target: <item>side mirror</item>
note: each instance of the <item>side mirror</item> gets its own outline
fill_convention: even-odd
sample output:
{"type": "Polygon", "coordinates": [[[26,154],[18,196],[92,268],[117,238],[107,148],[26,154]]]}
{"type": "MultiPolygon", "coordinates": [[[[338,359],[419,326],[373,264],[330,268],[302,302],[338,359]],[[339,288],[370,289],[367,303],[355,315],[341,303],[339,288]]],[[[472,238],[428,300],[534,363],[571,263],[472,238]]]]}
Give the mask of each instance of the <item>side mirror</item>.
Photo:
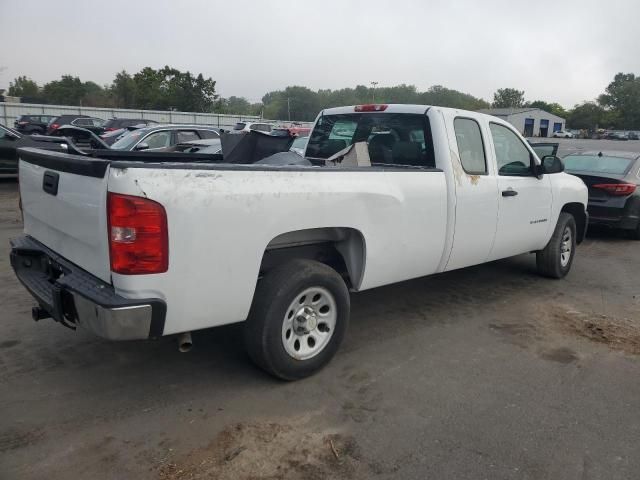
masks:
{"type": "Polygon", "coordinates": [[[564,165],[560,158],[556,156],[552,155],[547,155],[542,158],[542,173],[549,174],[560,173],[564,171],[564,165]]]}
{"type": "Polygon", "coordinates": [[[144,142],[140,142],[135,148],[136,151],[146,150],[150,148],[148,143],[144,142]]]}

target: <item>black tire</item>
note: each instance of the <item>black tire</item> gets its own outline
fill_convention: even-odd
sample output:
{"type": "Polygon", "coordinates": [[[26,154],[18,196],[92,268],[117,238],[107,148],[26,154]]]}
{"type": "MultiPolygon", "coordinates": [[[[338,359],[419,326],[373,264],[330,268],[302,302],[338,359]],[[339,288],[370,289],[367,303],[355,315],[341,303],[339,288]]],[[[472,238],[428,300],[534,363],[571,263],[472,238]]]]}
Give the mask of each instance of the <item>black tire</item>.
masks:
{"type": "Polygon", "coordinates": [[[258,283],[249,316],[245,323],[244,334],[246,350],[254,363],[267,372],[283,380],[297,380],[311,375],[326,365],[336,353],[344,337],[348,324],[350,313],[350,301],[349,292],[342,278],[336,271],[324,264],[315,261],[298,259],[288,262],[268,272],[258,283]],[[322,288],[332,295],[336,308],[336,315],[332,333],[324,347],[313,357],[300,360],[290,355],[285,348],[283,323],[292,303],[296,301],[296,297],[309,288],[322,288]]]}
{"type": "Polygon", "coordinates": [[[550,240],[543,250],[536,252],[536,257],[537,269],[540,274],[547,277],[559,279],[565,277],[570,270],[575,255],[576,243],[576,225],[574,217],[570,214],[565,212],[561,212],[556,227],[550,240]],[[563,243],[565,243],[567,230],[571,233],[569,241],[570,250],[568,260],[562,256],[563,251],[563,243]]]}

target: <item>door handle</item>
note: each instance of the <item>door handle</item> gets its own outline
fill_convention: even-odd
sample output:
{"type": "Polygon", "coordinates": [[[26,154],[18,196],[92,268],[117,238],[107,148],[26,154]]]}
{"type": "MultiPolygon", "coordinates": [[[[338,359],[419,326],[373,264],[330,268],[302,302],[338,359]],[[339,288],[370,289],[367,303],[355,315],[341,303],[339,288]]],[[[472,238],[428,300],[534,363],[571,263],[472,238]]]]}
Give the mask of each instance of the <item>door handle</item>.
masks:
{"type": "Polygon", "coordinates": [[[502,191],[502,196],[505,197],[515,196],[518,195],[518,192],[510,188],[509,189],[502,191]]]}

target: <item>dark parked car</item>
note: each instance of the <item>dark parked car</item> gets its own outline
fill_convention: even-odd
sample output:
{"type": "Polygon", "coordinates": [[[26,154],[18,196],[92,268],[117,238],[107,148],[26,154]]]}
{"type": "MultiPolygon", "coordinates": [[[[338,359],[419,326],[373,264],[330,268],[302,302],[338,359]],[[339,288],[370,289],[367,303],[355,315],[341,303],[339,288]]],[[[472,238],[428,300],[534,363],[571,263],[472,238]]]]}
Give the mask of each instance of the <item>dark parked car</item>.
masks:
{"type": "Polygon", "coordinates": [[[126,134],[117,140],[110,148],[116,150],[133,151],[166,149],[176,145],[202,139],[219,138],[220,134],[217,128],[200,125],[183,125],[160,125],[150,126],[134,130],[126,134]]]}
{"type": "Polygon", "coordinates": [[[105,120],[99,118],[91,117],[84,115],[61,115],[52,119],[48,126],[46,134],[50,135],[57,129],[66,125],[71,125],[87,129],[98,135],[104,133],[104,128],[105,120]]]}
{"type": "Polygon", "coordinates": [[[623,132],[619,132],[613,131],[614,132],[609,132],[605,135],[604,139],[615,140],[620,140],[624,141],[629,140],[628,136],[623,132]]]}
{"type": "Polygon", "coordinates": [[[50,115],[21,115],[15,120],[14,125],[16,132],[27,134],[45,134],[49,123],[55,117],[50,115]]]}
{"type": "Polygon", "coordinates": [[[627,135],[628,139],[631,140],[639,140],[640,138],[637,132],[629,132],[627,135]]]}
{"type": "Polygon", "coordinates": [[[145,126],[159,123],[153,120],[145,119],[116,118],[107,120],[107,121],[104,125],[104,131],[108,132],[126,128],[128,127],[140,125],[145,126]]]}
{"type": "Polygon", "coordinates": [[[18,173],[18,160],[17,149],[21,147],[34,147],[53,150],[63,151],[67,151],[67,143],[65,139],[35,135],[25,135],[0,124],[0,174],[8,174],[13,175],[18,173]]]}
{"type": "Polygon", "coordinates": [[[638,188],[640,184],[640,157],[638,153],[618,151],[608,152],[587,151],[567,155],[563,160],[566,171],[581,178],[588,187],[589,195],[588,203],[589,223],[595,225],[600,225],[629,231],[633,238],[640,240],[640,192],[638,188]]]}

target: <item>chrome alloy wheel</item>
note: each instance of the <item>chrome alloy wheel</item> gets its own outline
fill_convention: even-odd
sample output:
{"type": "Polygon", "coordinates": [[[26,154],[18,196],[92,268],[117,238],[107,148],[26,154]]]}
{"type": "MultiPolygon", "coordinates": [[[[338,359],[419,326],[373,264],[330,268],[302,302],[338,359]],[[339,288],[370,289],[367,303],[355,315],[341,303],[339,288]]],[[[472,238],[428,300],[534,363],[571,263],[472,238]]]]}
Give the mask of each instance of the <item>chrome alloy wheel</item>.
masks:
{"type": "Polygon", "coordinates": [[[564,230],[562,237],[560,248],[560,263],[563,268],[567,266],[571,258],[572,252],[572,233],[571,229],[567,226],[564,230]]]}
{"type": "Polygon", "coordinates": [[[292,357],[298,360],[307,360],[319,354],[329,342],[334,332],[338,313],[335,299],[329,290],[322,287],[312,287],[304,290],[296,296],[286,311],[282,327],[282,341],[286,352],[292,357]]]}

